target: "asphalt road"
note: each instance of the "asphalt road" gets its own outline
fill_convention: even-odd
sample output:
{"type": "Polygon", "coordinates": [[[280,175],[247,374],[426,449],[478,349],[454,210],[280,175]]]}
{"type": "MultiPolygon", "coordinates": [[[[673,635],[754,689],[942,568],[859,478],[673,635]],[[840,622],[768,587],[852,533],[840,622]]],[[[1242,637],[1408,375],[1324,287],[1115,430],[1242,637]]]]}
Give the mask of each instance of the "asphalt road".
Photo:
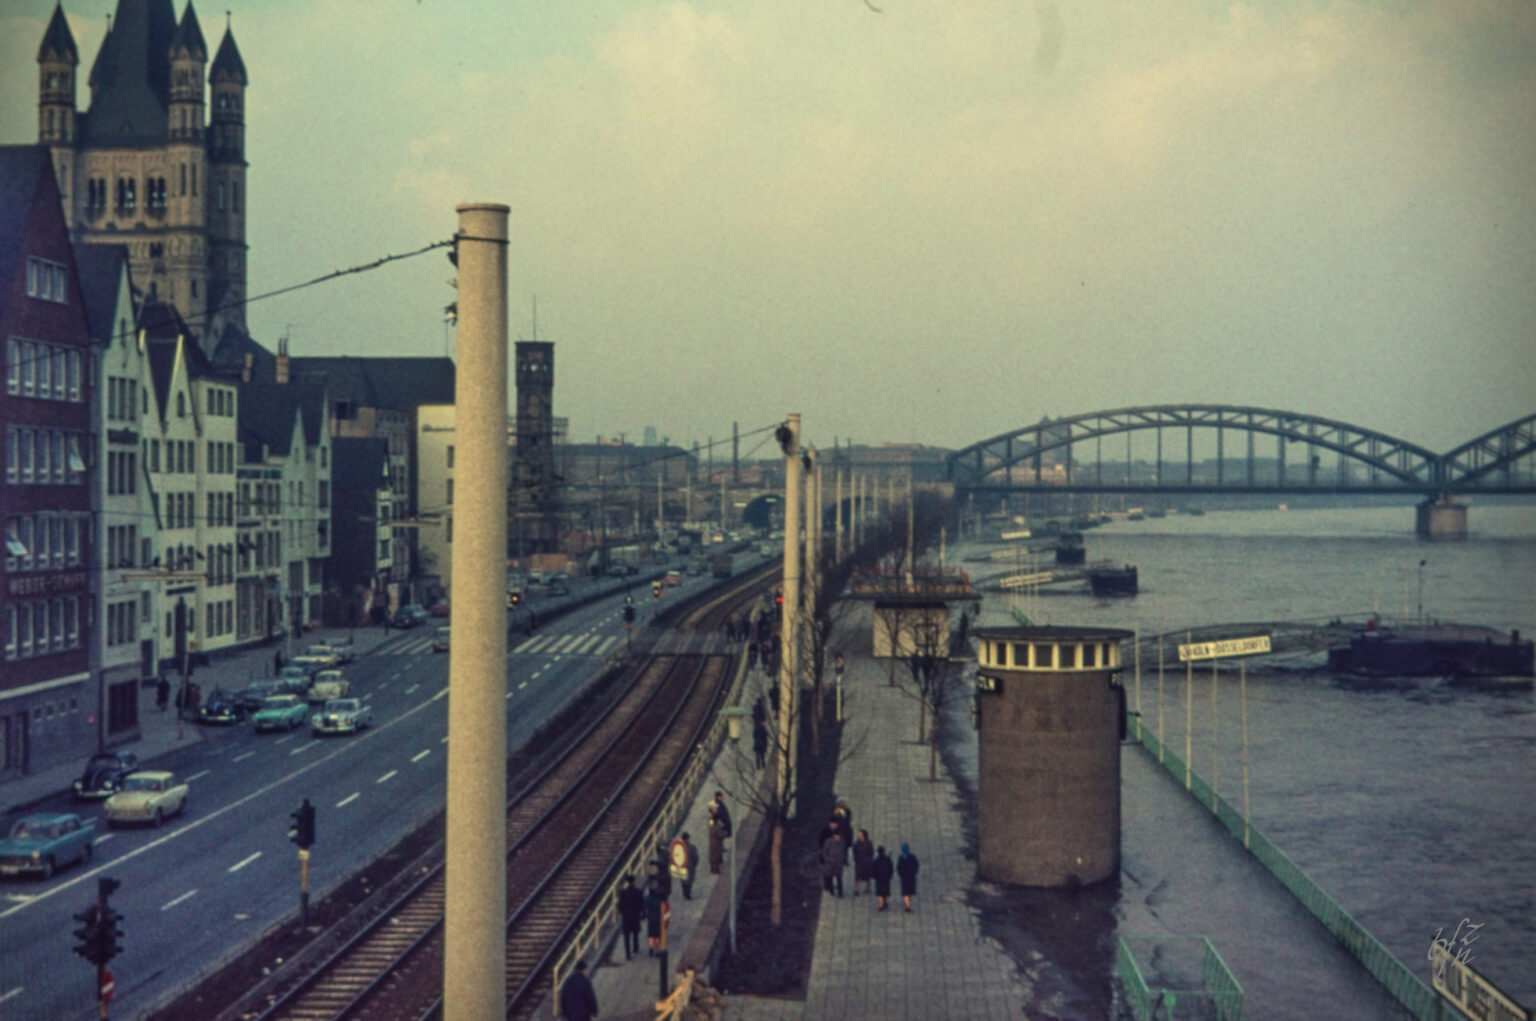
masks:
{"type": "MultiPolygon", "coordinates": [[[[287,837],[291,814],[307,796],[315,807],[317,838],[309,867],[312,900],[379,853],[444,804],[448,656],[430,652],[431,626],[405,633],[347,668],[353,694],[365,698],[375,725],[358,735],[312,738],[307,727],[283,734],[255,734],[249,723],[209,731],[208,740],[155,761],[190,786],[187,809],[160,828],[107,828],[99,805],[61,798],[36,806],[36,811],[73,811],[97,823],[94,860],[65,869],[48,882],[26,879],[0,881],[0,1020],[95,1018],[95,969],[73,952],[74,915],[94,901],[97,876],[108,875],[122,882],[112,902],[124,915],[124,951],[109,965],[117,983],[113,1018],[136,1017],[235,953],[299,904],[299,865],[295,846],[287,837]]],[[[511,640],[507,688],[508,747],[517,748],[598,676],[604,658],[624,643],[623,596],[618,593],[511,640]]],[[[634,586],[638,630],[658,607],[645,585],[634,586]]],[[[690,577],[677,595],[696,591],[710,580],[690,577]]]]}

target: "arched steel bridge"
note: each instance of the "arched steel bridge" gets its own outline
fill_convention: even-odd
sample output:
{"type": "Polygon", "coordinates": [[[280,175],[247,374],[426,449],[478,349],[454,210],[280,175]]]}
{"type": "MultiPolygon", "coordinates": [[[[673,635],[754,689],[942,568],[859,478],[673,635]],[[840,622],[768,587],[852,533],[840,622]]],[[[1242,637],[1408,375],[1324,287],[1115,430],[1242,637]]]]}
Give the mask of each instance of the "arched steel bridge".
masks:
{"type": "Polygon", "coordinates": [[[1477,493],[1536,494],[1536,413],[1509,423],[1443,454],[1380,432],[1316,416],[1263,408],[1201,404],[1131,407],[1047,420],[987,439],[955,452],[947,458],[948,476],[959,491],[993,491],[1223,493],[1227,492],[1413,494],[1436,496],[1477,493]],[[1156,456],[1132,458],[1131,439],[1134,432],[1156,433],[1156,456]],[[1214,433],[1215,458],[1195,459],[1197,429],[1207,451],[1214,433]],[[1123,451],[1115,440],[1124,435],[1123,451]]]}

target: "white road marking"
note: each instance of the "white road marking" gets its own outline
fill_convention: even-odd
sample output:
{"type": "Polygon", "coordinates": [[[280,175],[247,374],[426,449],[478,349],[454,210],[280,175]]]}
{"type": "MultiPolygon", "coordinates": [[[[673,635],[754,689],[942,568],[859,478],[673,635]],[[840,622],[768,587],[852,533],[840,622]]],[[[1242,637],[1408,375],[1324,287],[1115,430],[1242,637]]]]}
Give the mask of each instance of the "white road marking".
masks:
{"type": "Polygon", "coordinates": [[[0,995],[0,1003],[3,1003],[17,996],[24,991],[24,987],[16,987],[0,995]]]}
{"type": "Polygon", "coordinates": [[[611,636],[604,641],[595,651],[595,655],[602,656],[606,655],[611,648],[618,642],[617,636],[611,636]]]}
{"type": "Polygon", "coordinates": [[[511,651],[515,654],[519,654],[525,652],[532,644],[541,639],[535,638],[526,639],[511,651]]]}
{"type": "Polygon", "coordinates": [[[258,851],[228,868],[226,872],[231,873],[238,871],[262,856],[262,852],[258,851]]]}
{"type": "Polygon", "coordinates": [[[112,839],[116,834],[112,832],[105,832],[93,838],[93,843],[98,844],[112,839]]]}
{"type": "Polygon", "coordinates": [[[525,680],[518,685],[519,690],[526,688],[529,682],[525,680]]]}
{"type": "Polygon", "coordinates": [[[335,807],[340,808],[345,806],[355,800],[361,795],[357,792],[355,792],[336,803],[335,807]]]}
{"type": "Polygon", "coordinates": [[[426,749],[421,751],[411,758],[412,763],[418,762],[431,754],[431,749],[426,749]]]}
{"type": "Polygon", "coordinates": [[[421,686],[418,684],[413,684],[405,689],[404,693],[408,695],[412,693],[417,690],[421,686]]]}
{"type": "Polygon", "coordinates": [[[578,639],[578,636],[572,635],[567,635],[559,641],[556,645],[551,647],[550,651],[558,654],[562,654],[569,651],[578,639]]]}
{"type": "Polygon", "coordinates": [[[308,743],[300,746],[289,752],[290,756],[299,754],[314,748],[318,746],[320,742],[312,740],[308,743]]]}
{"type": "Polygon", "coordinates": [[[32,895],[10,893],[5,895],[5,899],[14,902],[24,903],[33,899],[32,895]]]}
{"type": "Polygon", "coordinates": [[[533,672],[530,679],[536,679],[544,673],[544,668],[540,668],[540,669],[533,672]]]}
{"type": "Polygon", "coordinates": [[[601,641],[601,636],[597,635],[593,635],[586,640],[577,651],[583,655],[588,654],[591,649],[597,642],[601,641]]]}
{"type": "Polygon", "coordinates": [[[436,694],[428,701],[435,701],[442,698],[447,695],[449,689],[445,687],[436,694]]]}
{"type": "Polygon", "coordinates": [[[238,762],[255,755],[255,751],[248,751],[232,759],[231,762],[238,762]]]}
{"type": "Polygon", "coordinates": [[[347,742],[337,742],[333,751],[205,815],[200,815],[175,830],[130,850],[109,862],[76,873],[71,879],[51,887],[22,903],[18,903],[0,912],[0,920],[100,876],[109,869],[117,869],[124,863],[204,826],[225,815],[239,810],[249,803],[298,779],[308,772],[381,736],[389,729],[400,724],[428,707],[432,700],[426,700],[401,713],[398,717],[347,742]]]}
{"type": "Polygon", "coordinates": [[[514,696],[515,692],[509,691],[504,698],[509,701],[514,696]]]}
{"type": "Polygon", "coordinates": [[[398,770],[391,770],[377,779],[375,784],[380,784],[387,781],[397,775],[398,770]]]}
{"type": "Polygon", "coordinates": [[[192,889],[168,902],[160,907],[161,912],[167,910],[189,899],[198,893],[198,889],[192,889]]]}
{"type": "Polygon", "coordinates": [[[440,740],[440,744],[444,744],[448,743],[448,738],[445,734],[440,740]]]}
{"type": "Polygon", "coordinates": [[[375,694],[381,693],[386,690],[387,690],[388,686],[387,684],[384,684],[375,689],[375,694]]]}
{"type": "Polygon", "coordinates": [[[204,770],[187,777],[182,781],[185,783],[190,783],[205,776],[210,774],[212,770],[204,770]]]}
{"type": "Polygon", "coordinates": [[[277,739],[272,743],[277,744],[281,744],[294,739],[296,735],[290,734],[277,739]]]}

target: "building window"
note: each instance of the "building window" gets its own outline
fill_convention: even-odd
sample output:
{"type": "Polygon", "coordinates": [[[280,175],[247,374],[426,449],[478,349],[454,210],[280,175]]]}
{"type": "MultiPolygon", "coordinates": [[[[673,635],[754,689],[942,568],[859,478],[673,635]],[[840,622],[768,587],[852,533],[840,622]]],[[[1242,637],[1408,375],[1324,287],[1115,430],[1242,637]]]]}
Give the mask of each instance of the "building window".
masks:
{"type": "Polygon", "coordinates": [[[28,256],[26,268],[26,294],[30,297],[61,303],[67,302],[66,292],[67,268],[62,264],[35,257],[28,256]]]}
{"type": "Polygon", "coordinates": [[[136,180],[129,178],[118,178],[116,184],[116,208],[119,213],[130,213],[136,208],[136,180]]]}

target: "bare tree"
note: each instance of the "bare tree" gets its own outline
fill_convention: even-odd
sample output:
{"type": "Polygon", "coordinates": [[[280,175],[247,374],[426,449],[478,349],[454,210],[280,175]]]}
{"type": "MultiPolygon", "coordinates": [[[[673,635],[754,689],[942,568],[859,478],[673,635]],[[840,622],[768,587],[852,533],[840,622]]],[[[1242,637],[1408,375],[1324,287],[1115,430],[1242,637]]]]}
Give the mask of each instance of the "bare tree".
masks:
{"type": "Polygon", "coordinates": [[[928,743],[930,750],[930,780],[937,780],[939,725],[944,707],[968,693],[963,671],[951,660],[953,643],[948,621],[947,607],[933,607],[917,617],[910,631],[913,649],[905,659],[906,671],[901,688],[902,692],[918,701],[920,707],[919,740],[928,743]]]}

